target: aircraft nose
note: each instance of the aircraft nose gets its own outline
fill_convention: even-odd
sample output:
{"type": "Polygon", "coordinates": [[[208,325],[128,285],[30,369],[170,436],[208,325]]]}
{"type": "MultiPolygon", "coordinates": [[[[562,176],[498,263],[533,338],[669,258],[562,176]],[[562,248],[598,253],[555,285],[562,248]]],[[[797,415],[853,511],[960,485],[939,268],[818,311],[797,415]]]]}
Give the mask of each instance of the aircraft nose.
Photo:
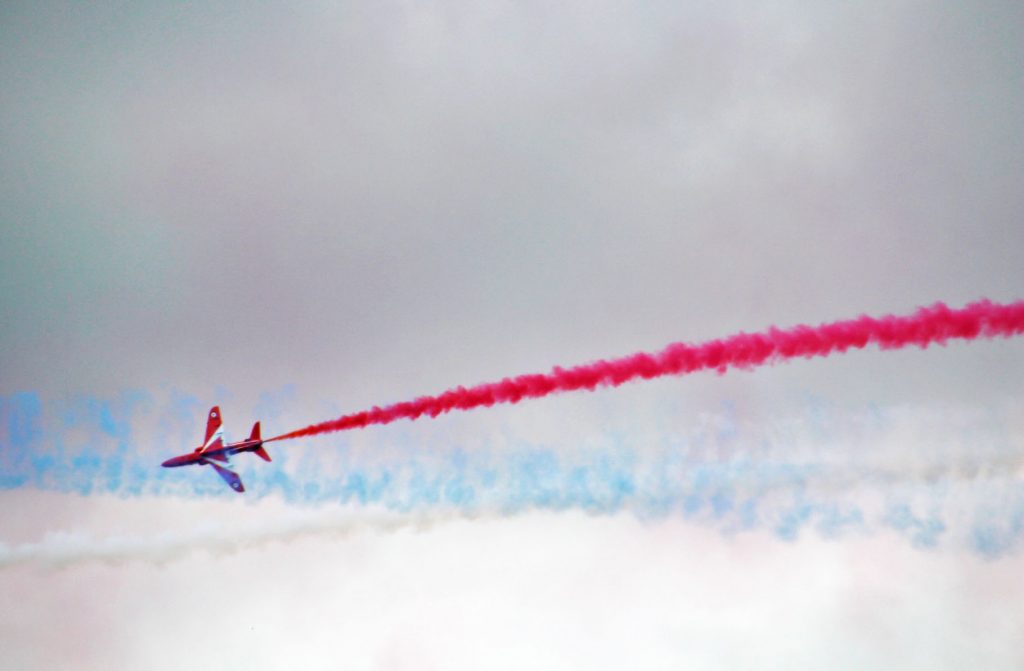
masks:
{"type": "Polygon", "coordinates": [[[164,467],[175,467],[180,465],[178,459],[180,458],[174,457],[176,458],[171,458],[164,461],[161,465],[164,467]]]}

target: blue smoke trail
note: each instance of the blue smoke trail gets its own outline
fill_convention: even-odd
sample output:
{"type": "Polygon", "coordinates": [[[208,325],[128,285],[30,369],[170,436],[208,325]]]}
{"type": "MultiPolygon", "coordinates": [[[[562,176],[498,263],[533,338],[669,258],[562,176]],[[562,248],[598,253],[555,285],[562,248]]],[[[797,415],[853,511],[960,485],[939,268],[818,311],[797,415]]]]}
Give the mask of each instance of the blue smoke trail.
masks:
{"type": "MultiPolygon", "coordinates": [[[[947,446],[927,445],[936,454],[927,460],[911,445],[906,463],[893,462],[894,452],[908,452],[906,444],[891,444],[902,426],[899,412],[874,409],[851,421],[821,402],[809,404],[798,421],[765,427],[744,425],[728,403],[717,416],[703,418],[689,434],[666,430],[639,440],[611,430],[585,437],[573,448],[544,443],[533,444],[506,431],[482,441],[431,434],[442,429],[392,428],[384,440],[343,434],[318,440],[315,449],[300,444],[273,451],[272,465],[240,455],[235,463],[251,496],[277,496],[297,504],[332,502],[354,505],[379,505],[398,512],[446,511],[515,514],[537,509],[580,510],[603,515],[626,512],[648,519],[677,516],[733,534],[756,529],[769,530],[786,542],[808,532],[834,537],[889,530],[924,549],[965,543],[989,558],[1013,552],[1024,542],[1024,486],[1016,472],[1024,458],[1006,429],[1009,409],[962,422],[947,446]],[[830,428],[853,437],[842,441],[828,435],[830,428]]],[[[85,397],[45,400],[30,392],[0,398],[0,489],[33,488],[87,495],[236,497],[208,468],[161,470],[159,461],[195,447],[209,403],[174,389],[155,393],[129,390],[109,399],[85,397]]],[[[294,388],[262,394],[252,415],[238,409],[233,416],[275,418],[297,401],[294,388]]]]}

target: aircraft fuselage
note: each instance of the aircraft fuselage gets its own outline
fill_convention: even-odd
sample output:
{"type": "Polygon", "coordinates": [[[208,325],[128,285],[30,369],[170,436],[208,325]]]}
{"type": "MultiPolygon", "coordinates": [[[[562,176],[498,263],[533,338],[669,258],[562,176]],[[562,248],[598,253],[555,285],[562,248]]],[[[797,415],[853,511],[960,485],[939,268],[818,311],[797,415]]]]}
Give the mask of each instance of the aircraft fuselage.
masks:
{"type": "Polygon", "coordinates": [[[236,492],[244,492],[244,487],[238,474],[230,468],[230,456],[244,452],[252,452],[267,462],[272,460],[263,447],[259,422],[255,423],[248,439],[235,443],[224,444],[221,429],[221,417],[219,407],[215,406],[209,412],[206,430],[203,444],[190,453],[168,459],[161,463],[163,467],[170,468],[193,465],[209,465],[236,492]]]}
{"type": "Polygon", "coordinates": [[[219,461],[226,461],[228,457],[240,453],[257,451],[263,444],[261,440],[248,440],[230,444],[217,449],[202,451],[199,447],[193,452],[163,461],[161,466],[171,468],[192,465],[207,465],[211,459],[219,461]]]}

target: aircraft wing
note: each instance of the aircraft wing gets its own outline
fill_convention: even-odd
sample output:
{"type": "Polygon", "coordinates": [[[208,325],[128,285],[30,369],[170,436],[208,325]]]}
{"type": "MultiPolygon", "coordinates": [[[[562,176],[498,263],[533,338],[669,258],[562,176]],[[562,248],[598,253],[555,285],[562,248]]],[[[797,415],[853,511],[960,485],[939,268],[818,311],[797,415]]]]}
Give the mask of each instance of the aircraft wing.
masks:
{"type": "Polygon", "coordinates": [[[222,462],[226,464],[230,464],[230,461],[227,455],[222,451],[215,451],[220,449],[221,445],[221,441],[219,439],[210,446],[215,449],[213,451],[207,450],[204,454],[204,458],[208,460],[213,459],[222,462]]]}
{"type": "Polygon", "coordinates": [[[245,492],[244,487],[238,474],[231,470],[215,463],[211,461],[212,462],[208,462],[232,489],[240,493],[245,492]]]}
{"type": "MultiPolygon", "coordinates": [[[[201,449],[202,452],[208,452],[220,450],[223,446],[223,442],[221,437],[219,434],[214,436],[211,440],[204,445],[201,449]]],[[[212,458],[218,458],[217,456],[212,458]]]]}
{"type": "Polygon", "coordinates": [[[222,422],[219,406],[214,406],[209,412],[205,435],[203,443],[203,450],[208,450],[215,435],[220,435],[220,431],[222,422]]]}

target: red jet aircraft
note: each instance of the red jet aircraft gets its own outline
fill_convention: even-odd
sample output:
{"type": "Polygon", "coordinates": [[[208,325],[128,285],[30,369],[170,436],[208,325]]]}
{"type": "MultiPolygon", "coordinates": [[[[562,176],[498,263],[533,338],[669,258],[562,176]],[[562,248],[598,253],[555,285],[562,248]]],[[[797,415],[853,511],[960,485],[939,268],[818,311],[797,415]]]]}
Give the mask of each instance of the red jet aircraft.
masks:
{"type": "Polygon", "coordinates": [[[245,492],[244,487],[237,473],[229,469],[231,455],[246,452],[253,452],[266,461],[272,460],[263,447],[263,442],[260,435],[260,422],[255,422],[248,440],[224,445],[219,406],[215,406],[209,412],[204,443],[191,453],[169,459],[162,463],[162,467],[176,467],[190,465],[210,465],[237,493],[245,492]]]}

